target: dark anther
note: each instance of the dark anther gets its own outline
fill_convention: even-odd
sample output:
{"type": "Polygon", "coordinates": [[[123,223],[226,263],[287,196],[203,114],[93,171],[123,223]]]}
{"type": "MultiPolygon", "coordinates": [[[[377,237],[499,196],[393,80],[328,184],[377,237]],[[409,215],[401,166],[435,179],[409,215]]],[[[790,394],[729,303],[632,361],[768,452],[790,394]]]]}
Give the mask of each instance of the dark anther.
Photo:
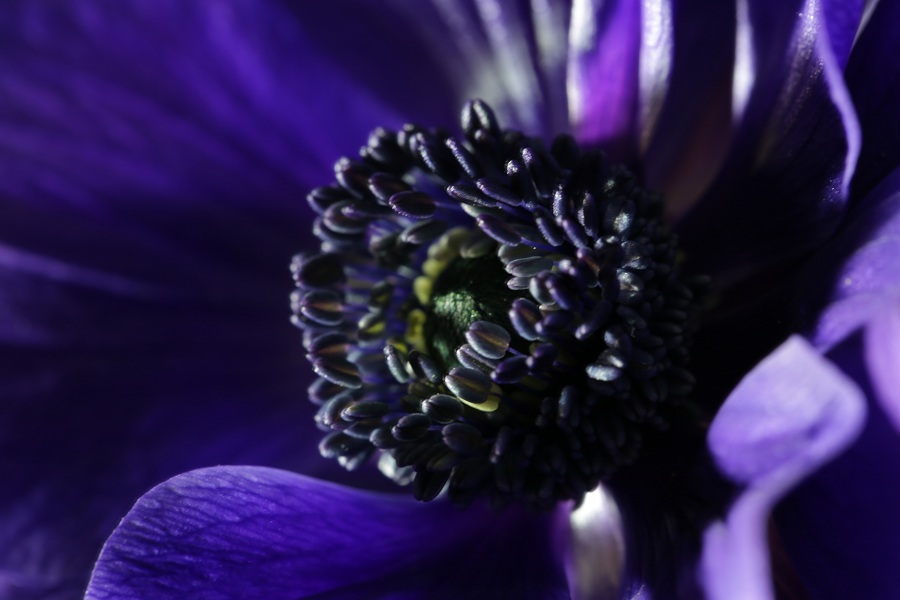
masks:
{"type": "Polygon", "coordinates": [[[662,198],[643,189],[632,172],[609,162],[601,151],[581,148],[570,135],[559,136],[549,143],[502,127],[492,109],[479,99],[466,104],[461,117],[462,136],[410,124],[398,131],[376,128],[357,158],[343,158],[335,163],[335,182],[310,191],[306,199],[317,215],[313,229],[322,241],[320,254],[297,256],[291,266],[297,288],[291,298],[292,322],[303,329],[306,353],[318,377],[308,392],[319,409],[315,422],[328,433],[319,446],[321,453],[353,469],[373,459],[398,482],[412,482],[414,497],[429,501],[445,491],[452,501],[464,505],[483,495],[501,506],[512,501],[546,509],[561,499],[576,499],[636,461],[647,433],[665,428],[672,418],[692,412],[689,399],[695,381],[686,366],[699,311],[699,283],[682,278],[675,260],[677,245],[662,221],[662,198]]]}

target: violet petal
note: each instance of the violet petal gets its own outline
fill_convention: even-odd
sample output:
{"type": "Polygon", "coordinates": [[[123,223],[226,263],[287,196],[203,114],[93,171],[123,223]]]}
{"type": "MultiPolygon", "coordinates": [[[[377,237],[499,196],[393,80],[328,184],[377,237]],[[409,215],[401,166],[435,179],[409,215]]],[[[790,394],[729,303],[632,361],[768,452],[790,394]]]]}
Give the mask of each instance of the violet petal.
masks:
{"type": "Polygon", "coordinates": [[[476,505],[463,512],[443,502],[423,505],[408,499],[355,491],[282,471],[253,467],[219,467],[190,472],[167,481],[145,495],[110,537],[98,561],[86,597],[90,600],[143,597],[163,598],[204,597],[220,599],[258,597],[277,599],[366,597],[371,598],[489,598],[506,596],[520,598],[569,598],[562,566],[553,549],[554,514],[534,515],[512,510],[497,513],[476,505]]]}
{"type": "Polygon", "coordinates": [[[900,429],[896,420],[900,407],[897,397],[898,381],[897,363],[898,313],[895,307],[872,320],[863,332],[857,332],[830,351],[828,357],[856,382],[868,400],[867,418],[862,433],[846,451],[811,476],[787,496],[774,513],[780,536],[798,574],[813,597],[834,600],[847,597],[890,598],[896,594],[896,558],[900,553],[900,524],[893,508],[900,503],[900,429]]]}
{"type": "MultiPolygon", "coordinates": [[[[408,18],[410,25],[403,35],[419,44],[418,52],[430,54],[436,64],[455,84],[450,97],[458,105],[475,96],[488,102],[506,125],[549,137],[567,129],[565,66],[570,6],[568,1],[539,0],[532,2],[512,0],[442,2],[438,1],[395,0],[387,3],[397,15],[408,18]]],[[[442,122],[433,118],[415,122],[428,123],[442,122]]],[[[408,56],[403,56],[396,64],[407,64],[408,56]]],[[[430,84],[431,76],[420,78],[424,84],[430,84]]],[[[405,68],[399,72],[408,77],[410,71],[405,68]]]]}
{"type": "Polygon", "coordinates": [[[667,69],[671,62],[671,6],[667,0],[646,3],[627,1],[600,2],[595,0],[574,3],[570,28],[569,75],[569,96],[570,116],[576,136],[583,142],[599,145],[616,160],[634,160],[642,127],[642,111],[649,111],[651,105],[661,101],[666,89],[657,89],[656,85],[665,85],[668,79],[667,69]],[[639,66],[643,51],[652,56],[656,53],[656,59],[647,59],[646,68],[654,73],[646,78],[647,85],[653,83],[654,89],[642,89],[639,66]]]}
{"type": "Polygon", "coordinates": [[[745,598],[772,598],[766,534],[769,514],[776,503],[796,485],[836,456],[856,439],[862,428],[866,412],[862,396],[855,384],[799,337],[792,337],[750,372],[729,397],[716,417],[709,432],[709,447],[721,470],[735,482],[745,487],[724,520],[713,524],[706,532],[699,576],[710,598],[734,599],[738,589],[745,598]]]}
{"type": "Polygon", "coordinates": [[[846,223],[832,241],[815,256],[805,268],[799,286],[801,315],[810,338],[820,348],[827,349],[838,343],[900,297],[900,254],[896,251],[900,234],[900,168],[888,177],[854,208],[851,220],[846,223]]]}
{"type": "Polygon", "coordinates": [[[307,12],[294,18],[277,3],[120,2],[110,5],[39,2],[8,3],[0,17],[0,158],[4,167],[0,185],[0,336],[3,340],[5,418],[0,428],[4,472],[10,473],[0,493],[2,565],[13,594],[70,597],[82,591],[92,559],[118,518],[147,487],[178,472],[212,463],[251,462],[319,472],[311,407],[302,401],[309,378],[304,368],[299,334],[288,326],[289,262],[292,253],[310,246],[309,213],[301,197],[311,184],[328,176],[334,156],[355,150],[373,123],[396,119],[368,95],[401,103],[395,86],[369,91],[328,60],[350,58],[297,33],[316,26],[307,12]]]}

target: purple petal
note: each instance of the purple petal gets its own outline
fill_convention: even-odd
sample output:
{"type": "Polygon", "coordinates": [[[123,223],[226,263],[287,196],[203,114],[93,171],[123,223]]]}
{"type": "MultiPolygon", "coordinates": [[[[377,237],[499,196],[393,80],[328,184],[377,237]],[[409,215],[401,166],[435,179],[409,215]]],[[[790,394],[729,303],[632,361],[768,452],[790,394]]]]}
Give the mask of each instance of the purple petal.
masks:
{"type": "Polygon", "coordinates": [[[881,408],[896,430],[900,431],[900,389],[897,366],[900,365],[900,314],[895,303],[891,310],[884,311],[879,317],[866,331],[865,356],[875,397],[879,398],[881,408]]]}
{"type": "MultiPolygon", "coordinates": [[[[411,49],[402,41],[350,57],[358,39],[308,38],[306,30],[326,31],[339,12],[286,14],[279,3],[118,2],[113,5],[29,2],[8,4],[0,17],[0,162],[0,304],[5,418],[0,429],[5,482],[0,497],[0,561],[12,593],[42,598],[80,596],[94,555],[120,515],[150,486],[182,470],[225,462],[250,462],[316,471],[316,434],[304,396],[309,377],[298,334],[288,325],[289,256],[311,246],[310,215],[302,198],[308,189],[331,178],[331,164],[340,154],[354,152],[373,125],[397,119],[381,102],[410,102],[394,84],[400,76],[392,72],[377,89],[366,89],[342,68],[380,65],[411,49]]],[[[443,88],[436,78],[422,106],[439,107],[443,88]]]]}
{"type": "Polygon", "coordinates": [[[711,598],[732,599],[737,589],[747,598],[772,598],[766,534],[769,515],[774,505],[793,487],[835,457],[857,437],[862,427],[866,411],[859,389],[833,365],[821,357],[801,338],[793,337],[776,350],[745,378],[728,398],[713,422],[708,437],[711,451],[722,472],[745,488],[732,506],[725,520],[712,525],[706,532],[700,574],[704,587],[711,598]]]}
{"type": "Polygon", "coordinates": [[[692,353],[699,385],[697,395],[719,401],[745,372],[789,333],[787,300],[794,292],[800,260],[833,232],[845,210],[847,174],[852,172],[859,133],[824,31],[821,13],[812,2],[800,16],[790,13],[788,4],[772,3],[765,12],[755,5],[738,20],[737,74],[746,69],[747,89],[736,96],[742,117],[731,153],[717,181],[676,227],[686,252],[685,270],[712,276],[720,300],[706,317],[692,353]],[[730,355],[726,365],[719,359],[724,349],[730,355]],[[764,26],[772,18],[772,27],[764,26]]]}
{"type": "Polygon", "coordinates": [[[862,0],[824,0],[821,11],[829,34],[830,45],[838,67],[842,69],[846,66],[862,20],[866,2],[862,0]]]}
{"type": "MultiPolygon", "coordinates": [[[[805,9],[796,2],[772,3],[757,2],[739,3],[738,15],[734,4],[714,1],[674,4],[674,59],[670,85],[654,137],[645,155],[647,181],[653,186],[665,190],[668,212],[676,217],[684,213],[710,185],[728,154],[735,128],[741,121],[748,121],[743,133],[758,133],[758,125],[769,118],[775,93],[784,83],[779,81],[785,58],[809,50],[809,42],[793,42],[798,35],[814,34],[819,21],[827,29],[831,52],[838,70],[844,66],[860,20],[862,0],[833,0],[825,3],[815,16],[807,15],[805,24],[796,23],[796,15],[805,9]],[[800,32],[790,29],[799,25],[806,30],[800,32]],[[735,22],[739,16],[741,25],[735,30],[735,22]]],[[[780,112],[795,110],[786,105],[800,96],[781,100],[780,112]]],[[[814,3],[807,3],[806,11],[814,14],[814,3]]]]}
{"type": "Polygon", "coordinates": [[[499,513],[476,507],[461,511],[439,501],[425,506],[411,500],[354,491],[281,471],[252,467],[222,467],[196,471],[176,477],[145,494],[109,539],[98,561],[86,597],[91,600],[143,597],[272,598],[470,598],[474,597],[569,598],[560,559],[554,556],[552,534],[555,514],[526,514],[514,509],[499,513]]]}
{"type": "Polygon", "coordinates": [[[852,218],[841,230],[831,243],[816,255],[806,267],[799,288],[801,292],[801,306],[811,340],[820,348],[832,347],[900,298],[900,255],[897,250],[900,237],[900,169],[888,177],[853,209],[852,218]]]}
{"type": "Polygon", "coordinates": [[[834,600],[850,597],[891,598],[896,595],[896,558],[900,553],[900,522],[897,518],[896,507],[900,502],[900,431],[896,417],[900,412],[897,399],[898,379],[897,363],[898,315],[896,307],[873,320],[863,334],[856,333],[833,349],[827,356],[864,390],[868,403],[867,419],[862,433],[848,449],[805,481],[784,500],[775,513],[781,539],[801,579],[813,597],[834,600]]]}
{"type": "MultiPolygon", "coordinates": [[[[569,75],[569,96],[570,116],[576,136],[583,142],[601,146],[617,160],[627,160],[634,157],[641,127],[641,106],[648,99],[642,96],[639,62],[644,47],[652,47],[660,56],[653,66],[660,70],[670,59],[670,8],[667,2],[648,2],[645,8],[640,2],[622,1],[605,2],[586,0],[574,4],[570,32],[569,75]]],[[[655,73],[654,83],[665,83],[668,72],[655,73]]]]}
{"type": "Polygon", "coordinates": [[[900,101],[900,65],[896,59],[900,49],[900,37],[896,36],[897,24],[900,20],[900,2],[885,0],[875,3],[874,10],[856,42],[846,68],[846,79],[853,101],[857,108],[863,133],[863,144],[859,165],[853,184],[855,193],[860,196],[867,193],[900,164],[900,121],[896,116],[896,107],[900,101]]]}
{"type": "Polygon", "coordinates": [[[399,126],[404,118],[451,119],[458,113],[458,94],[449,93],[447,80],[410,37],[401,36],[384,45],[381,33],[403,16],[347,0],[323,6],[297,7],[293,15],[276,2],[245,2],[192,5],[169,1],[116,3],[115,8],[95,5],[60,6],[51,2],[24,2],[7,8],[3,18],[3,113],[13,122],[4,124],[2,141],[17,150],[7,160],[15,159],[25,171],[7,179],[6,186],[36,195],[28,173],[39,168],[45,177],[40,191],[66,182],[97,185],[88,174],[102,171],[116,182],[140,183],[144,191],[190,191],[212,183],[202,174],[216,171],[217,192],[250,200],[249,189],[278,189],[285,201],[298,181],[305,187],[328,178],[334,159],[355,152],[375,125],[399,126]],[[407,68],[429,73],[428,84],[409,77],[407,68]]]}

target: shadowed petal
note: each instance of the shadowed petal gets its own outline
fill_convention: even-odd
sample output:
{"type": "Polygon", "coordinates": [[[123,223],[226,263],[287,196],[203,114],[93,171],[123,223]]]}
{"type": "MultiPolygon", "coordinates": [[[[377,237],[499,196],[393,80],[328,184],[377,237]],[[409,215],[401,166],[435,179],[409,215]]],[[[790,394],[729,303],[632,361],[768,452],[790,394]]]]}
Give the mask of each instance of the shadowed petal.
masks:
{"type": "Polygon", "coordinates": [[[734,86],[746,75],[748,87],[743,97],[736,92],[736,101],[745,103],[732,151],[716,182],[676,227],[686,252],[685,270],[712,276],[718,297],[697,338],[692,355],[699,383],[697,395],[720,400],[742,375],[789,334],[789,309],[802,259],[831,235],[843,216],[847,199],[846,188],[855,163],[859,134],[853,110],[830,47],[819,5],[810,1],[791,14],[788,4],[751,5],[739,22],[734,86]],[[724,350],[730,357],[725,365],[719,358],[724,350]],[[770,29],[766,19],[775,19],[770,29]]]}
{"type": "Polygon", "coordinates": [[[734,3],[707,0],[700,2],[673,2],[673,48],[670,85],[652,131],[644,130],[641,142],[646,180],[649,186],[665,192],[667,212],[679,216],[710,184],[728,153],[737,120],[732,115],[731,89],[735,51],[734,42],[736,17],[734,3]]]}
{"type": "Polygon", "coordinates": [[[853,183],[855,195],[861,196],[867,193],[900,164],[900,121],[896,116],[896,108],[900,102],[900,65],[896,59],[900,49],[900,39],[897,35],[897,25],[900,21],[900,2],[893,0],[881,0],[876,6],[854,47],[846,71],[847,84],[854,103],[857,107],[863,134],[863,143],[858,170],[853,183]]]}
{"type": "Polygon", "coordinates": [[[621,516],[613,498],[601,487],[588,493],[578,507],[571,514],[565,536],[564,553],[566,561],[566,571],[573,600],[605,600],[617,597],[623,582],[623,571],[625,556],[625,541],[621,516]]]}
{"type": "Polygon", "coordinates": [[[724,278],[749,277],[752,273],[783,265],[822,242],[834,229],[842,215],[849,184],[859,150],[859,132],[856,117],[832,51],[819,5],[815,1],[791,8],[790,3],[771,4],[755,2],[743,19],[739,13],[734,91],[735,114],[741,119],[731,152],[717,181],[678,226],[694,269],[724,278]],[[717,248],[717,252],[703,252],[703,248],[717,248]]]}
{"type": "Polygon", "coordinates": [[[424,505],[409,500],[354,491],[281,471],[252,467],[223,467],[195,471],[177,477],[146,493],[109,539],[98,561],[86,597],[91,600],[143,597],[163,598],[262,598],[279,599],[364,597],[369,598],[568,598],[562,566],[553,553],[550,534],[555,514],[527,515],[513,509],[498,514],[476,506],[462,512],[442,502],[424,505]]]}
{"type": "Polygon", "coordinates": [[[734,481],[746,487],[731,507],[725,520],[712,525],[706,532],[700,574],[707,593],[714,599],[759,599],[772,597],[766,534],[769,515],[775,504],[792,488],[844,450],[861,432],[866,412],[859,388],[833,365],[821,357],[802,338],[792,337],[747,376],[728,398],[712,424],[709,434],[709,445],[720,469],[734,481]]]}

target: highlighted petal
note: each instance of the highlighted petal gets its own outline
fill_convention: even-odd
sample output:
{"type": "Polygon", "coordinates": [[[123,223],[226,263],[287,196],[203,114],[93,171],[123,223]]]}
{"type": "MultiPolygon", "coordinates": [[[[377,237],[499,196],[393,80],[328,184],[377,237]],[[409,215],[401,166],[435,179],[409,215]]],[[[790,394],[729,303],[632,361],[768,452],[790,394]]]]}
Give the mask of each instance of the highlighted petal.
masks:
{"type": "Polygon", "coordinates": [[[861,432],[866,412],[861,393],[854,383],[799,337],[790,339],[768,357],[741,382],[726,401],[713,423],[709,433],[709,446],[720,470],[746,488],[732,506],[725,520],[715,523],[706,531],[700,569],[701,580],[711,599],[767,598],[772,596],[766,534],[769,515],[775,505],[788,491],[848,447],[861,432]]]}

